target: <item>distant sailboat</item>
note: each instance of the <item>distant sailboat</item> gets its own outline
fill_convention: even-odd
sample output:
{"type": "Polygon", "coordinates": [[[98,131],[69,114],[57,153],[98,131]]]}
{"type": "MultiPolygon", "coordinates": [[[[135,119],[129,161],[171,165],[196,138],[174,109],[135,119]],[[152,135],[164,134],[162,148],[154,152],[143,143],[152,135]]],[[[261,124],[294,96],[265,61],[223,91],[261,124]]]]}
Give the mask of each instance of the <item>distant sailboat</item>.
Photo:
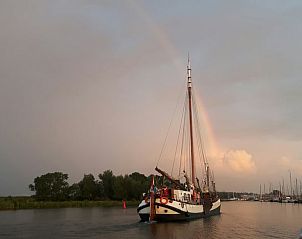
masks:
{"type": "Polygon", "coordinates": [[[229,199],[229,201],[237,201],[239,199],[235,197],[235,193],[233,191],[233,195],[232,198],[229,199]]]}
{"type": "MultiPolygon", "coordinates": [[[[221,204],[220,199],[216,192],[214,179],[209,166],[203,146],[203,142],[201,142],[200,128],[194,103],[192,88],[190,60],[188,58],[187,75],[187,91],[185,103],[187,109],[184,112],[182,130],[178,132],[188,135],[187,140],[184,139],[186,135],[183,135],[183,140],[181,144],[183,146],[187,143],[187,147],[181,149],[181,152],[188,152],[189,157],[182,157],[187,160],[188,160],[191,167],[191,177],[188,176],[185,171],[183,171],[185,180],[182,182],[181,177],[175,178],[170,175],[156,166],[155,170],[162,175],[162,177],[168,181],[167,185],[163,184],[155,186],[154,179],[153,177],[152,180],[149,193],[144,194],[144,198],[137,208],[137,211],[142,221],[150,221],[148,220],[162,221],[189,220],[219,214],[220,212],[221,204]],[[195,158],[200,155],[202,158],[204,173],[204,178],[200,186],[200,180],[196,177],[195,158]],[[195,145],[199,151],[198,155],[194,152],[195,145]]],[[[181,168],[179,168],[179,172],[181,172],[181,168]]]]}

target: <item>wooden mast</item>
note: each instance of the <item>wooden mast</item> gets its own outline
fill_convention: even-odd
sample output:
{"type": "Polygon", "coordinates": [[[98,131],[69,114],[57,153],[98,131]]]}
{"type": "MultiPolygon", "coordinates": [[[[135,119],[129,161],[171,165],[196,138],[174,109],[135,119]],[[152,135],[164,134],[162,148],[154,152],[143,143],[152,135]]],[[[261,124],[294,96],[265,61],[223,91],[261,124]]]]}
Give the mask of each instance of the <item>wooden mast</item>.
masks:
{"type": "Polygon", "coordinates": [[[154,175],[152,175],[152,179],[150,189],[150,211],[149,220],[150,222],[154,220],[156,212],[155,211],[155,202],[154,187],[154,175]]]}
{"type": "Polygon", "coordinates": [[[192,183],[195,187],[195,171],[194,156],[194,152],[193,133],[193,129],[192,110],[192,88],[191,73],[191,69],[189,56],[188,56],[187,75],[188,82],[187,83],[188,90],[189,104],[189,115],[190,133],[190,147],[191,157],[192,175],[192,183]]]}

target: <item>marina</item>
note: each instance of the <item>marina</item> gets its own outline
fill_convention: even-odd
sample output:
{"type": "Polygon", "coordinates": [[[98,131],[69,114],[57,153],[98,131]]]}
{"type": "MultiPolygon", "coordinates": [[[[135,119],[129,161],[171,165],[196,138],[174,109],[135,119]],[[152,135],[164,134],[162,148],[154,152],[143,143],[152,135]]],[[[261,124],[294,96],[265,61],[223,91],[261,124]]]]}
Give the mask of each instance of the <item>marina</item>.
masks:
{"type": "Polygon", "coordinates": [[[290,203],[302,203],[302,184],[300,179],[298,184],[298,177],[293,180],[292,179],[292,173],[293,172],[289,171],[289,179],[287,183],[285,181],[282,177],[282,181],[278,183],[278,187],[274,187],[272,183],[269,183],[269,189],[267,193],[266,190],[266,184],[260,184],[260,191],[258,196],[257,199],[262,202],[269,202],[290,203]]]}

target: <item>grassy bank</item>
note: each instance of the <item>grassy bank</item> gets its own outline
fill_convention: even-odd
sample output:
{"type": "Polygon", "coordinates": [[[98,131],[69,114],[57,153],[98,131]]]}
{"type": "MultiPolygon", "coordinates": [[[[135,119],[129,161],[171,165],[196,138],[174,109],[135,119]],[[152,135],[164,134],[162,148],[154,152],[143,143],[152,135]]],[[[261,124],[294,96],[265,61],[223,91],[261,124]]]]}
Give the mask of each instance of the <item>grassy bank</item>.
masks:
{"type": "MultiPolygon", "coordinates": [[[[92,207],[122,207],[122,202],[120,201],[58,201],[60,202],[54,201],[37,201],[30,197],[0,197],[0,210],[6,210],[29,209],[35,209],[58,208],[69,208],[92,207]]],[[[138,205],[138,201],[127,201],[127,206],[136,206],[138,205]]]]}

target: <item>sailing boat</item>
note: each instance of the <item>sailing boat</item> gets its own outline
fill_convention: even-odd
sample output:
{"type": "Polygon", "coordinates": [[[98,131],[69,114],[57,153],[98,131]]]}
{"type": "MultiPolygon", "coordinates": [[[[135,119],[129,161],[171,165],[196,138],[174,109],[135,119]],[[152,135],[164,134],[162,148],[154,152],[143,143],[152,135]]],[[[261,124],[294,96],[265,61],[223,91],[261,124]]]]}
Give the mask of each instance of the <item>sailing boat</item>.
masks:
{"type": "Polygon", "coordinates": [[[235,193],[233,191],[233,195],[231,199],[230,197],[228,201],[237,201],[238,199],[239,198],[235,197],[235,193]]]}
{"type": "Polygon", "coordinates": [[[185,101],[185,105],[188,110],[184,110],[183,121],[182,119],[183,127],[182,133],[186,129],[188,140],[183,139],[182,146],[187,142],[187,151],[181,147],[181,152],[188,152],[188,157],[180,156],[189,161],[186,165],[190,165],[190,178],[184,169],[183,182],[179,173],[179,178],[175,178],[156,166],[155,170],[162,175],[162,184],[157,187],[154,182],[154,175],[151,181],[150,189],[148,193],[143,194],[143,199],[139,205],[137,211],[142,221],[169,221],[188,220],[206,217],[214,215],[220,214],[221,203],[216,191],[213,173],[211,172],[201,140],[200,130],[198,120],[196,117],[197,112],[193,94],[192,86],[190,61],[188,58],[187,73],[187,92],[185,101]],[[202,157],[202,167],[204,177],[202,181],[202,185],[200,185],[200,180],[196,177],[195,160],[196,156],[202,157]],[[194,152],[194,146],[199,150],[199,154],[194,152]],[[195,139],[196,143],[194,144],[195,139]]]}

